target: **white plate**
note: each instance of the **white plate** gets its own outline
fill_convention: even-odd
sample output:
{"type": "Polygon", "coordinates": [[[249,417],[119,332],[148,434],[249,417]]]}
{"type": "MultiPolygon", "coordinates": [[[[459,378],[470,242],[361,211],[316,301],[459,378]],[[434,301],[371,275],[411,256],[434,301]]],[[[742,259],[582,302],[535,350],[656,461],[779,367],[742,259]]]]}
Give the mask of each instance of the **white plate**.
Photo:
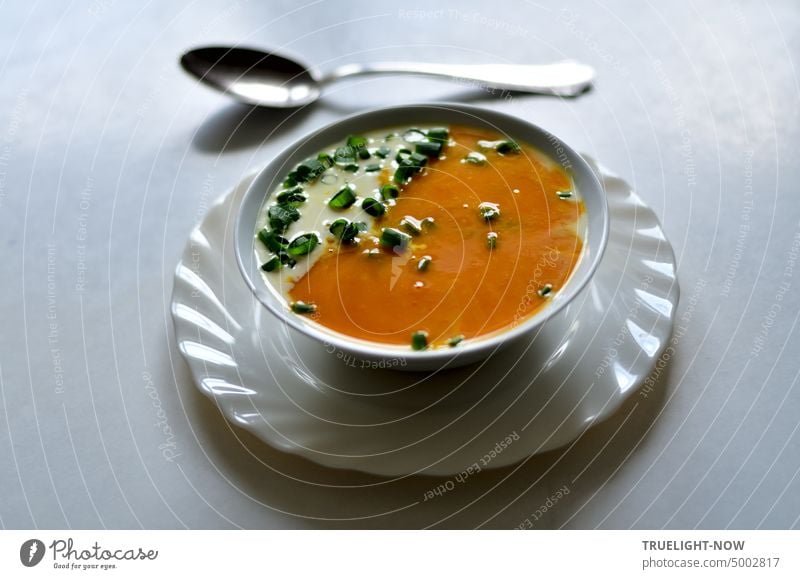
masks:
{"type": "Polygon", "coordinates": [[[389,476],[423,473],[433,475],[455,475],[476,464],[480,469],[501,467],[570,442],[591,425],[608,417],[642,384],[666,346],[672,330],[679,292],[673,252],[654,214],[624,181],[589,160],[606,188],[611,218],[611,233],[606,253],[591,283],[567,308],[547,322],[536,335],[496,353],[483,363],[447,371],[417,373],[365,368],[339,351],[325,347],[281,323],[258,302],[243,281],[233,254],[233,224],[236,208],[252,177],[248,177],[212,206],[190,238],[176,271],[172,307],[177,343],[201,392],[214,399],[228,418],[275,447],[327,466],[389,476]]]}

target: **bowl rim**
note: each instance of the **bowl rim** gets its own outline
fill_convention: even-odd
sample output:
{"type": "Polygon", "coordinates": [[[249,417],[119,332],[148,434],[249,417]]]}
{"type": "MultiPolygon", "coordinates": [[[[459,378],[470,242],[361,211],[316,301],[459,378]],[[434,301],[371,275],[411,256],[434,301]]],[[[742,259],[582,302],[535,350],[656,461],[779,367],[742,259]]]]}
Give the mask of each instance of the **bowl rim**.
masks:
{"type": "MultiPolygon", "coordinates": [[[[357,112],[306,132],[276,153],[267,164],[256,172],[239,205],[235,220],[233,245],[237,265],[245,282],[260,303],[278,319],[298,331],[326,345],[331,345],[365,359],[386,359],[402,357],[408,360],[423,363],[446,362],[457,356],[472,358],[482,350],[488,355],[503,344],[531,332],[557,314],[578,296],[593,277],[606,249],[610,232],[610,219],[605,189],[595,172],[583,157],[553,133],[523,118],[496,110],[474,105],[442,101],[438,102],[423,102],[377,107],[357,112]],[[516,325],[467,340],[456,348],[434,348],[422,350],[403,349],[398,344],[385,344],[352,337],[319,324],[300,319],[283,304],[277,305],[278,299],[258,274],[258,283],[252,279],[245,259],[253,261],[256,237],[253,231],[243,231],[247,201],[251,197],[261,195],[260,210],[273,192],[259,187],[265,173],[278,171],[294,151],[318,134],[339,129],[345,134],[349,132],[346,127],[364,117],[396,111],[431,108],[435,109],[452,110],[471,115],[493,124],[492,120],[486,121],[484,115],[532,130],[556,141],[567,154],[570,161],[578,164],[597,192],[599,199],[601,229],[598,247],[592,246],[593,255],[587,257],[588,242],[582,250],[583,254],[558,294],[563,297],[525,319],[516,325]],[[581,279],[574,277],[580,261],[588,258],[590,262],[581,279]]],[[[502,133],[507,133],[498,127],[494,128],[502,133]]]]}

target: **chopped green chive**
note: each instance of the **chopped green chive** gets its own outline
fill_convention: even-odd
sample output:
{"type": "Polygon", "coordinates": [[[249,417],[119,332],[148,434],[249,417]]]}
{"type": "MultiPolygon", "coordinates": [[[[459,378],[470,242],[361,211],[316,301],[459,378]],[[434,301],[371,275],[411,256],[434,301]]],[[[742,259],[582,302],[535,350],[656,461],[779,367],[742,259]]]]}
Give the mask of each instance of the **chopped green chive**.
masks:
{"type": "Polygon", "coordinates": [[[573,194],[572,191],[559,191],[558,190],[557,195],[560,199],[564,200],[572,198],[573,194]]]}
{"type": "Polygon", "coordinates": [[[346,219],[341,218],[336,220],[330,225],[329,230],[333,235],[340,239],[341,239],[345,229],[350,225],[350,222],[346,219]]]}
{"type": "Polygon", "coordinates": [[[487,202],[483,202],[479,204],[478,210],[481,216],[484,220],[489,221],[496,219],[500,216],[500,210],[498,205],[494,203],[487,202]]]}
{"type": "Polygon", "coordinates": [[[357,153],[360,158],[364,159],[369,158],[370,155],[367,149],[367,139],[362,136],[350,135],[347,139],[346,145],[352,149],[357,153]],[[366,156],[363,156],[365,152],[366,156]]]}
{"type": "Polygon", "coordinates": [[[421,141],[416,143],[415,148],[415,152],[432,158],[437,158],[440,156],[443,146],[441,142],[435,141],[421,141]]]}
{"type": "Polygon", "coordinates": [[[327,166],[317,159],[309,159],[298,165],[295,171],[295,179],[300,182],[314,182],[327,168],[327,166]]]}
{"type": "Polygon", "coordinates": [[[489,232],[486,237],[487,241],[487,248],[491,250],[495,249],[497,244],[498,234],[495,232],[489,232]]]}
{"type": "Polygon", "coordinates": [[[543,298],[548,297],[552,292],[553,287],[550,283],[546,284],[540,289],[538,291],[539,296],[543,298]]]}
{"type": "Polygon", "coordinates": [[[439,142],[446,145],[449,140],[449,132],[447,128],[438,127],[427,130],[427,136],[429,140],[439,142]]]}
{"type": "Polygon", "coordinates": [[[352,147],[348,146],[343,146],[336,149],[333,157],[335,164],[342,166],[348,165],[356,162],[356,151],[352,147]]]}
{"type": "Polygon", "coordinates": [[[417,152],[410,154],[409,159],[414,165],[419,167],[423,167],[427,164],[428,160],[427,156],[424,155],[417,152]]]}
{"type": "Polygon", "coordinates": [[[379,191],[383,200],[393,199],[398,197],[399,193],[399,190],[397,186],[393,184],[388,183],[381,186],[379,191]]]}
{"type": "Polygon", "coordinates": [[[381,233],[380,242],[382,246],[393,251],[398,254],[402,253],[407,247],[410,241],[411,237],[407,234],[393,228],[384,228],[381,233]]]}
{"type": "Polygon", "coordinates": [[[499,153],[503,155],[513,154],[517,154],[521,152],[521,148],[516,142],[509,140],[505,141],[501,141],[495,146],[495,150],[499,153]]]}
{"type": "Polygon", "coordinates": [[[294,238],[289,244],[287,248],[287,253],[291,256],[301,256],[306,255],[312,251],[319,243],[319,239],[315,233],[305,233],[294,238]]]}
{"type": "Polygon", "coordinates": [[[366,224],[362,222],[351,222],[346,219],[337,219],[330,226],[329,231],[343,243],[352,243],[358,234],[367,229],[366,224]]]}
{"type": "Polygon", "coordinates": [[[374,151],[374,154],[378,157],[382,159],[384,159],[388,156],[391,151],[391,149],[387,147],[383,146],[380,147],[374,151]]]}
{"type": "Polygon", "coordinates": [[[400,184],[404,184],[408,182],[413,174],[416,172],[416,168],[412,165],[405,161],[401,161],[400,165],[395,172],[393,179],[396,183],[400,184]]]}
{"type": "Polygon", "coordinates": [[[285,250],[289,243],[290,242],[273,231],[270,231],[266,228],[264,228],[258,232],[258,238],[271,252],[276,253],[280,251],[285,250]]]}
{"type": "Polygon", "coordinates": [[[418,271],[426,271],[432,261],[431,256],[425,254],[418,262],[417,267],[418,271]]]}
{"type": "Polygon", "coordinates": [[[292,311],[298,314],[303,314],[312,313],[316,312],[317,308],[316,304],[310,303],[306,303],[302,301],[294,301],[289,305],[292,311]]]}
{"type": "Polygon", "coordinates": [[[382,166],[379,164],[370,164],[365,167],[365,172],[376,172],[381,170],[382,166]]]}
{"type": "Polygon", "coordinates": [[[427,163],[427,157],[418,153],[411,153],[405,156],[397,155],[401,157],[398,163],[398,167],[393,178],[396,183],[403,184],[409,180],[413,174],[420,172],[427,163]]]}
{"type": "Polygon", "coordinates": [[[384,214],[386,210],[382,203],[379,202],[373,198],[369,197],[362,201],[361,208],[368,214],[374,217],[380,217],[384,214]]]}
{"type": "Polygon", "coordinates": [[[278,204],[269,207],[268,212],[268,219],[270,228],[279,233],[283,233],[288,228],[290,224],[300,219],[300,213],[293,206],[286,204],[278,204]]]}
{"type": "Polygon", "coordinates": [[[351,186],[350,185],[346,185],[332,197],[328,203],[329,206],[334,209],[346,209],[353,205],[356,199],[356,197],[351,186]]]}
{"type": "Polygon", "coordinates": [[[271,272],[280,269],[282,265],[280,258],[276,256],[274,256],[263,264],[261,267],[262,271],[271,272]]]}
{"type": "Polygon", "coordinates": [[[348,164],[343,167],[344,170],[350,172],[357,172],[359,167],[357,164],[353,163],[352,164],[348,164]]]}
{"type": "Polygon", "coordinates": [[[412,334],[411,341],[411,345],[412,349],[417,351],[424,350],[428,348],[428,333],[424,331],[417,331],[412,334]]]}
{"type": "Polygon", "coordinates": [[[402,160],[403,161],[408,159],[412,153],[411,149],[403,148],[399,148],[396,154],[395,159],[399,164],[402,160]]]}
{"type": "Polygon", "coordinates": [[[277,202],[291,205],[295,207],[307,201],[307,198],[303,191],[302,187],[298,185],[292,188],[279,192],[276,197],[277,202]]]}
{"type": "Polygon", "coordinates": [[[482,165],[486,164],[487,160],[486,156],[478,152],[471,152],[461,161],[468,164],[478,165],[482,165]]]}
{"type": "Polygon", "coordinates": [[[447,343],[449,347],[454,347],[458,345],[464,340],[464,336],[462,335],[458,335],[449,339],[447,343]]]}
{"type": "Polygon", "coordinates": [[[319,161],[328,168],[332,167],[334,164],[334,159],[328,153],[322,152],[317,156],[317,160],[319,161]]]}

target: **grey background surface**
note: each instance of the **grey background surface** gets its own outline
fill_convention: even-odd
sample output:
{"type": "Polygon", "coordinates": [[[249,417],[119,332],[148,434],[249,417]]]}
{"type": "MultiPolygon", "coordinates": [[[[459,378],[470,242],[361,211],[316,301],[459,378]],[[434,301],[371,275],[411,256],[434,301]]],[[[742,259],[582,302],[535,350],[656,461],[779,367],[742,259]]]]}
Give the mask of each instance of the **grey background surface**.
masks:
{"type": "Polygon", "coordinates": [[[142,3],[95,0],[87,3],[13,2],[0,6],[0,317],[0,524],[6,528],[116,528],[517,527],[529,519],[535,528],[788,528],[800,525],[800,403],[798,350],[800,208],[798,186],[800,9],[796,2],[561,2],[556,4],[461,2],[438,8],[422,2],[264,2],[142,3]],[[459,100],[494,107],[536,122],[628,179],[659,215],[678,256],[683,333],[668,366],[647,398],[638,394],[610,420],[592,429],[568,450],[536,457],[517,468],[483,473],[434,501],[420,499],[443,479],[416,477],[393,481],[327,469],[278,452],[225,422],[216,407],[197,392],[173,343],[168,307],[174,267],[190,231],[211,201],[293,139],[335,118],[367,107],[427,99],[459,100]],[[591,64],[600,72],[595,90],[575,100],[523,96],[501,101],[479,89],[419,78],[366,78],[337,85],[319,105],[298,112],[250,111],[192,82],[177,66],[177,55],[194,45],[236,42],[285,50],[322,69],[353,61],[399,59],[450,62],[545,62],[570,56],[591,64]],[[569,492],[545,510],[548,498],[565,485],[569,492]]]}

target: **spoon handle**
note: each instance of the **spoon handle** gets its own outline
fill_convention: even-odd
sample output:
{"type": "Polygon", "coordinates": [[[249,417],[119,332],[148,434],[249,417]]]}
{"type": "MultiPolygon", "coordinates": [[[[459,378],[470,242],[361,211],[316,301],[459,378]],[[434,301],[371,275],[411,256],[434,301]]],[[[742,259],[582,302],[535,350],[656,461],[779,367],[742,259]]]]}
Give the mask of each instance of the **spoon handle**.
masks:
{"type": "Polygon", "coordinates": [[[562,61],[557,63],[539,65],[490,64],[468,65],[458,65],[427,63],[397,62],[381,62],[344,65],[323,76],[320,84],[326,84],[348,76],[380,74],[411,74],[442,77],[464,84],[485,89],[502,89],[565,96],[573,96],[587,90],[595,76],[595,70],[587,65],[572,61],[562,61]]]}

